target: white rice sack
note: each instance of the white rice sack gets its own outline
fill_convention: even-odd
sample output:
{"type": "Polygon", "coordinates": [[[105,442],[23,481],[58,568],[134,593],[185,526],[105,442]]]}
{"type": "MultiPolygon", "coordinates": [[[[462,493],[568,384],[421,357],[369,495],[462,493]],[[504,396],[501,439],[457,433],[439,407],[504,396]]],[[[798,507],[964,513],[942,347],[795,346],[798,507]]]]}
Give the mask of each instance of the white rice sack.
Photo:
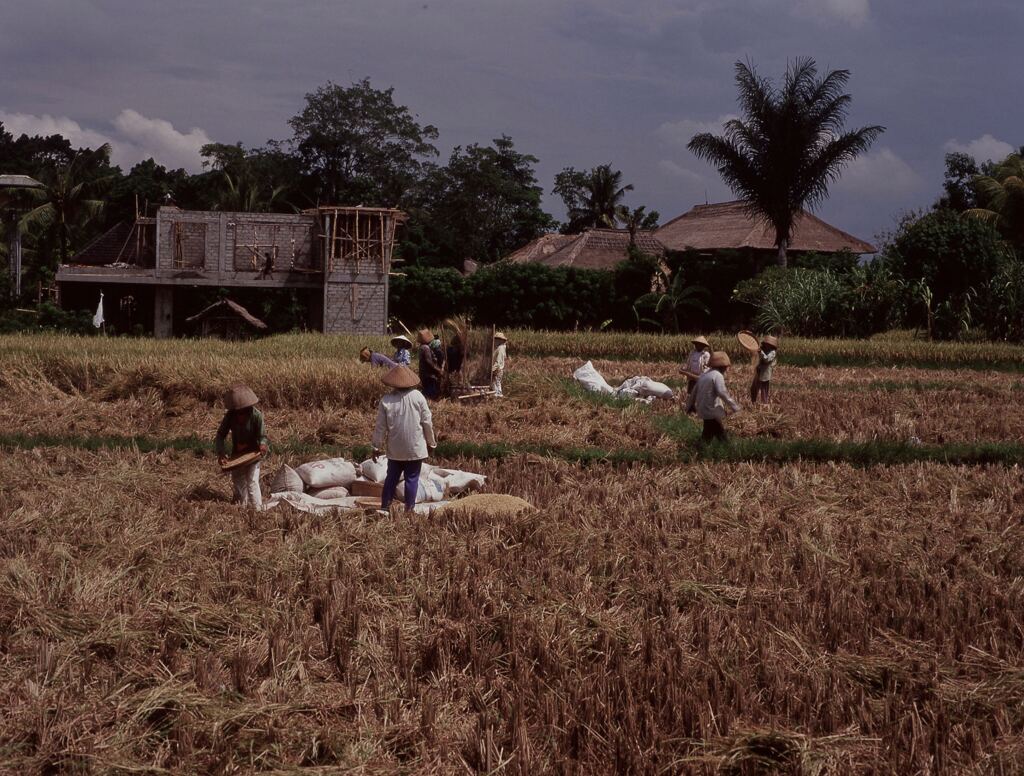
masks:
{"type": "Polygon", "coordinates": [[[356,467],[353,463],[342,458],[335,458],[303,464],[295,470],[309,489],[321,489],[339,486],[347,488],[357,477],[356,467]]]}
{"type": "Polygon", "coordinates": [[[573,374],[574,379],[582,385],[588,391],[606,394],[611,394],[615,392],[612,387],[594,367],[591,361],[589,361],[577,369],[573,374]]]}
{"type": "Polygon", "coordinates": [[[483,487],[486,479],[483,475],[459,471],[447,471],[442,477],[445,492],[449,495],[456,495],[468,490],[478,490],[483,487]]]}
{"type": "Polygon", "coordinates": [[[348,498],[350,494],[346,488],[339,486],[310,490],[308,495],[321,499],[327,500],[348,498]]]}
{"type": "Polygon", "coordinates": [[[674,392],[668,385],[651,379],[647,377],[642,377],[636,387],[638,395],[642,397],[652,397],[671,400],[674,396],[674,392]]]}
{"type": "Polygon", "coordinates": [[[283,465],[278,471],[271,483],[271,493],[296,492],[300,493],[304,491],[304,482],[297,472],[288,465],[283,465]]]}
{"type": "Polygon", "coordinates": [[[372,459],[365,460],[360,466],[363,477],[367,480],[377,483],[382,483],[386,476],[388,460],[386,456],[381,455],[375,463],[372,459]]]}
{"type": "MultiPolygon", "coordinates": [[[[444,487],[436,481],[428,477],[421,476],[418,483],[416,503],[436,502],[444,500],[444,487]]],[[[396,491],[396,497],[404,501],[406,484],[404,478],[398,485],[396,491]]]]}

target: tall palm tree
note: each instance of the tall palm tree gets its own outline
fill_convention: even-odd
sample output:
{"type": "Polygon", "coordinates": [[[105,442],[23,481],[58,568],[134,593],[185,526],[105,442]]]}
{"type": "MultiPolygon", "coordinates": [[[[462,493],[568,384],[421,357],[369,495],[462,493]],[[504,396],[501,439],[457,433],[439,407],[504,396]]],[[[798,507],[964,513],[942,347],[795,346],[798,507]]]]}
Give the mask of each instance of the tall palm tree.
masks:
{"type": "Polygon", "coordinates": [[[568,231],[575,233],[587,228],[606,226],[614,226],[618,210],[626,193],[633,190],[632,184],[622,185],[622,171],[613,170],[610,164],[604,164],[586,172],[578,171],[569,167],[556,176],[554,192],[560,195],[566,206],[568,218],[568,231]]]}
{"type": "MultiPolygon", "coordinates": [[[[657,228],[660,215],[657,211],[647,212],[646,206],[640,206],[632,209],[625,205],[621,205],[616,208],[616,220],[629,232],[629,246],[635,246],[637,233],[642,230],[651,230],[657,228]]],[[[609,226],[616,227],[616,221],[612,221],[609,226]]]]}
{"type": "Polygon", "coordinates": [[[1019,153],[1013,153],[997,165],[990,175],[976,176],[973,181],[980,201],[984,206],[966,211],[969,215],[980,218],[995,225],[1016,248],[1024,247],[1024,157],[1019,153]]]}
{"type": "Polygon", "coordinates": [[[249,175],[245,173],[233,176],[226,171],[222,171],[224,187],[218,199],[218,209],[225,211],[240,212],[269,212],[277,202],[282,193],[286,190],[286,186],[262,187],[249,175]]]}
{"type": "Polygon", "coordinates": [[[829,185],[837,180],[846,165],[866,150],[885,129],[875,124],[845,133],[843,128],[852,97],[843,91],[850,75],[849,70],[833,70],[819,78],[814,59],[802,58],[794,61],[787,69],[782,86],[777,87],[757,73],[751,64],[737,62],[735,68],[739,103],[743,116],[725,123],[723,136],[701,133],[693,137],[688,146],[696,156],[713,164],[734,193],[747,202],[752,214],[769,222],[775,230],[779,266],[786,266],[788,245],[797,213],[804,208],[813,208],[827,198],[829,185]]]}
{"type": "Polygon", "coordinates": [[[41,173],[43,187],[29,192],[37,205],[22,217],[19,226],[22,231],[36,225],[57,230],[60,263],[66,263],[72,228],[99,215],[103,210],[105,203],[101,200],[93,198],[93,194],[112,180],[112,174],[91,175],[87,167],[99,160],[109,159],[110,146],[106,143],[94,152],[78,152],[68,165],[41,173]]]}

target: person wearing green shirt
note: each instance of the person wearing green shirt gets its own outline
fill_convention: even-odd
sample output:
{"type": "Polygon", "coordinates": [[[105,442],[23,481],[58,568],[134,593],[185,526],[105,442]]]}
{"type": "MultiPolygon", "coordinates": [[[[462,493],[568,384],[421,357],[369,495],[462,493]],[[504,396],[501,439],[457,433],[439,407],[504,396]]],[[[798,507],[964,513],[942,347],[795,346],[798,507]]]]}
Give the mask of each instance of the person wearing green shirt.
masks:
{"type": "MultiPolygon", "coordinates": [[[[218,458],[222,465],[227,462],[226,439],[230,432],[232,444],[231,458],[254,452],[267,453],[268,443],[263,415],[255,406],[258,402],[258,397],[248,386],[238,383],[229,387],[222,397],[226,412],[218,428],[215,441],[218,458]]],[[[263,503],[259,480],[261,463],[257,460],[249,464],[231,470],[234,494],[233,502],[241,505],[258,507],[263,503]]]]}

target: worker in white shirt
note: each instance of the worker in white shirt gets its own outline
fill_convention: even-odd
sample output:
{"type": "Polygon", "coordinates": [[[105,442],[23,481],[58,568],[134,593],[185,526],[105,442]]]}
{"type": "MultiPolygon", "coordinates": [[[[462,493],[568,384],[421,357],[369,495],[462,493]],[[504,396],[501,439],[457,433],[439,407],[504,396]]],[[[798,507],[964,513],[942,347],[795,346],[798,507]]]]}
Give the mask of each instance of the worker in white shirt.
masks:
{"type": "Polygon", "coordinates": [[[766,404],[770,402],[770,383],[772,378],[773,370],[777,360],[777,354],[779,342],[776,337],[769,335],[762,340],[754,376],[750,389],[750,397],[753,404],[760,402],[766,404]]]}
{"type": "Polygon", "coordinates": [[[506,367],[507,361],[506,348],[507,350],[507,337],[500,331],[495,333],[494,338],[495,347],[494,348],[491,375],[491,388],[495,395],[499,397],[503,397],[502,388],[502,378],[506,367]]]}
{"type": "Polygon", "coordinates": [[[687,412],[695,412],[703,420],[702,445],[716,440],[728,441],[723,422],[728,410],[735,413],[740,411],[740,406],[731,396],[726,387],[724,376],[731,364],[728,354],[723,351],[715,351],[709,359],[709,371],[700,376],[688,397],[686,407],[687,412]]]}
{"type": "Polygon", "coordinates": [[[682,371],[687,379],[687,394],[692,393],[697,379],[709,369],[708,363],[711,355],[710,345],[706,337],[700,336],[692,340],[694,348],[690,354],[682,371]]]}
{"type": "Polygon", "coordinates": [[[437,444],[432,424],[432,414],[424,395],[416,388],[420,382],[415,372],[403,365],[398,365],[387,372],[381,379],[391,390],[382,397],[372,440],[374,462],[382,451],[386,451],[388,461],[387,472],[383,486],[381,508],[388,511],[395,494],[399,480],[405,478],[404,504],[407,511],[412,511],[415,507],[422,464],[437,444]]]}

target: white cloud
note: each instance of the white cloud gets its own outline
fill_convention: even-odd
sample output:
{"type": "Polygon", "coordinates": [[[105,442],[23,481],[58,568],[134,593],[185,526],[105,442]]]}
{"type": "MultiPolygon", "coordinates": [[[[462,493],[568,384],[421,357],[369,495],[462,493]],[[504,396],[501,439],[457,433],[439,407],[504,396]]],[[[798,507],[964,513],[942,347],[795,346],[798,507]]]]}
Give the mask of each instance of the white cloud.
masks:
{"type": "Polygon", "coordinates": [[[671,160],[665,159],[661,159],[657,165],[658,169],[664,174],[696,184],[704,185],[705,181],[704,177],[698,173],[683,166],[671,160]]]}
{"type": "Polygon", "coordinates": [[[694,135],[706,132],[714,134],[721,134],[723,126],[726,122],[739,117],[733,114],[728,114],[719,117],[717,120],[704,122],[688,119],[672,122],[666,122],[659,126],[655,133],[661,140],[670,145],[685,147],[694,135]]]}
{"type": "Polygon", "coordinates": [[[966,153],[971,156],[979,163],[990,161],[1000,162],[1007,156],[1016,150],[1011,144],[994,137],[987,133],[981,137],[965,143],[961,143],[955,139],[949,140],[944,147],[946,151],[966,153]]]}
{"type": "Polygon", "coordinates": [[[870,16],[870,7],[869,0],[798,0],[796,11],[803,15],[809,15],[825,19],[836,19],[856,27],[862,26],[870,16]]]}
{"type": "Polygon", "coordinates": [[[835,187],[838,191],[845,191],[862,196],[903,196],[918,190],[923,183],[922,179],[908,164],[889,148],[884,147],[858,157],[846,167],[835,187]]]}
{"type": "Polygon", "coordinates": [[[113,132],[103,132],[83,127],[71,118],[0,111],[0,122],[12,135],[44,135],[61,134],[75,146],[95,148],[106,143],[111,144],[111,161],[127,172],[134,164],[151,157],[168,168],[182,168],[194,172],[201,170],[200,148],[211,141],[206,132],[195,127],[186,132],[180,132],[167,120],[148,118],[131,109],[124,109],[113,121],[113,132]]]}

